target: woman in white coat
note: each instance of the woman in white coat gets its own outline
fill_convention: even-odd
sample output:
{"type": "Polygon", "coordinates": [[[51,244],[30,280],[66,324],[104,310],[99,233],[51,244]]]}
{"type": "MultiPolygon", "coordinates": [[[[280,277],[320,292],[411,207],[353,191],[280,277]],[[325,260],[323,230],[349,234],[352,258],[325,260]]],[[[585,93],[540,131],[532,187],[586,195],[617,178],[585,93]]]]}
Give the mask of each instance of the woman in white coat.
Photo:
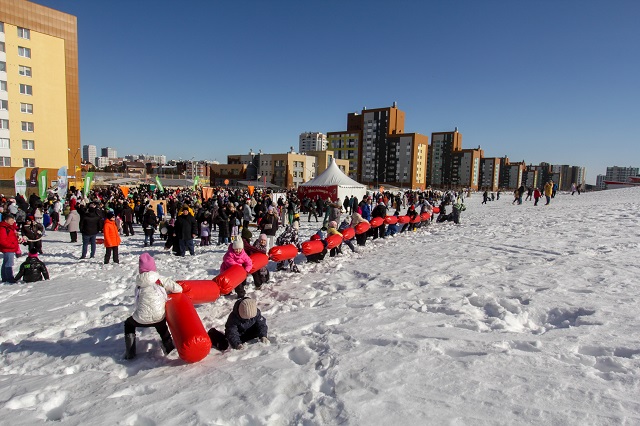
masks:
{"type": "Polygon", "coordinates": [[[76,209],[72,209],[74,210],[70,210],[69,214],[65,222],[65,226],[70,234],[70,238],[72,243],[77,242],[77,235],[80,230],[79,224],[80,222],[80,216],[76,209]]]}
{"type": "Polygon", "coordinates": [[[152,256],[145,252],[139,257],[139,274],[136,279],[135,300],[135,312],[124,322],[125,341],[126,349],[124,359],[133,359],[136,355],[136,347],[135,332],[137,327],[154,327],[162,339],[162,348],[165,354],[170,353],[175,347],[166,322],[165,313],[165,304],[168,298],[166,293],[182,293],[182,287],[170,278],[160,276],[157,272],[155,262],[152,256]]]}

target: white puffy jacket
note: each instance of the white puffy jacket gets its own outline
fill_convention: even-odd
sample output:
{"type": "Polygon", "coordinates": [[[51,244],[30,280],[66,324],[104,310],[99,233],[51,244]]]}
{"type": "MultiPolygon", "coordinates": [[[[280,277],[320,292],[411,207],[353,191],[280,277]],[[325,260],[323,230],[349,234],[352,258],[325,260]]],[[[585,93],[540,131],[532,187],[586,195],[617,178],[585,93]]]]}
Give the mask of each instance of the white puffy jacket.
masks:
{"type": "Polygon", "coordinates": [[[135,321],[141,324],[151,324],[159,322],[165,318],[165,304],[167,300],[167,290],[171,293],[182,293],[182,287],[177,283],[169,278],[161,277],[155,270],[138,274],[136,281],[136,299],[135,310],[132,316],[135,321]]]}

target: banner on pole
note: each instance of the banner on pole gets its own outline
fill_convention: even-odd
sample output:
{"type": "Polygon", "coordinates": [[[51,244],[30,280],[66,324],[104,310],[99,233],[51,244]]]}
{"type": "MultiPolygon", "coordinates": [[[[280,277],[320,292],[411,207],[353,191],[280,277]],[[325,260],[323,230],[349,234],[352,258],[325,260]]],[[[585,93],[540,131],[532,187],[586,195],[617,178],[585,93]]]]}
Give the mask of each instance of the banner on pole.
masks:
{"type": "Polygon", "coordinates": [[[41,200],[45,200],[47,198],[48,176],[48,169],[44,169],[39,172],[37,180],[38,180],[38,193],[41,200]]]}
{"type": "Polygon", "coordinates": [[[164,188],[160,180],[159,176],[156,175],[155,179],[157,187],[160,191],[164,192],[164,188]]]}
{"type": "Polygon", "coordinates": [[[87,197],[89,193],[92,181],[93,181],[94,172],[88,172],[85,176],[84,180],[83,195],[85,197],[87,197]]]}
{"type": "Polygon", "coordinates": [[[27,186],[26,175],[26,166],[17,170],[14,177],[15,189],[16,195],[19,194],[25,195],[27,186]]]}
{"type": "Polygon", "coordinates": [[[40,168],[36,167],[31,170],[29,179],[28,183],[28,187],[38,187],[38,175],[39,169],[40,168]]]}
{"type": "Polygon", "coordinates": [[[57,174],[58,178],[57,185],[57,192],[60,199],[62,200],[66,197],[68,185],[67,167],[63,166],[58,170],[57,174]]]}

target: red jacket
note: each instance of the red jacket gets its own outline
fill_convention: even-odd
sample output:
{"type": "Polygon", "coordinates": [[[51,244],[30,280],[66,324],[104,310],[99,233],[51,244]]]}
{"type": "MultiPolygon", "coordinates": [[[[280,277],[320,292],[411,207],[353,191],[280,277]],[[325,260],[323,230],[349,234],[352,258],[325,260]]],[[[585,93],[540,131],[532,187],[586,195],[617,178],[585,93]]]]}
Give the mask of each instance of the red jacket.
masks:
{"type": "Polygon", "coordinates": [[[113,219],[107,219],[104,223],[103,229],[104,239],[104,247],[114,247],[119,246],[121,241],[118,230],[117,226],[113,219]]]}
{"type": "Polygon", "coordinates": [[[0,223],[0,252],[5,253],[13,253],[20,252],[20,249],[18,240],[18,236],[15,224],[10,226],[5,220],[0,223]]]}

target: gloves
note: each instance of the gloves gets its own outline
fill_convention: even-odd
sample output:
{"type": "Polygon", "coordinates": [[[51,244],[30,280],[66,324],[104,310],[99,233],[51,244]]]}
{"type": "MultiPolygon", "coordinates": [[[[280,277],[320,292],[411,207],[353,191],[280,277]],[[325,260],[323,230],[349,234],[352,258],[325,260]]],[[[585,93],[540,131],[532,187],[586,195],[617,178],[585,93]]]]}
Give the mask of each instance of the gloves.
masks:
{"type": "Polygon", "coordinates": [[[246,347],[245,346],[244,344],[241,344],[237,345],[234,349],[238,350],[242,350],[246,347]]]}
{"type": "Polygon", "coordinates": [[[265,336],[259,338],[260,342],[264,344],[270,344],[270,343],[269,339],[265,336]]]}

